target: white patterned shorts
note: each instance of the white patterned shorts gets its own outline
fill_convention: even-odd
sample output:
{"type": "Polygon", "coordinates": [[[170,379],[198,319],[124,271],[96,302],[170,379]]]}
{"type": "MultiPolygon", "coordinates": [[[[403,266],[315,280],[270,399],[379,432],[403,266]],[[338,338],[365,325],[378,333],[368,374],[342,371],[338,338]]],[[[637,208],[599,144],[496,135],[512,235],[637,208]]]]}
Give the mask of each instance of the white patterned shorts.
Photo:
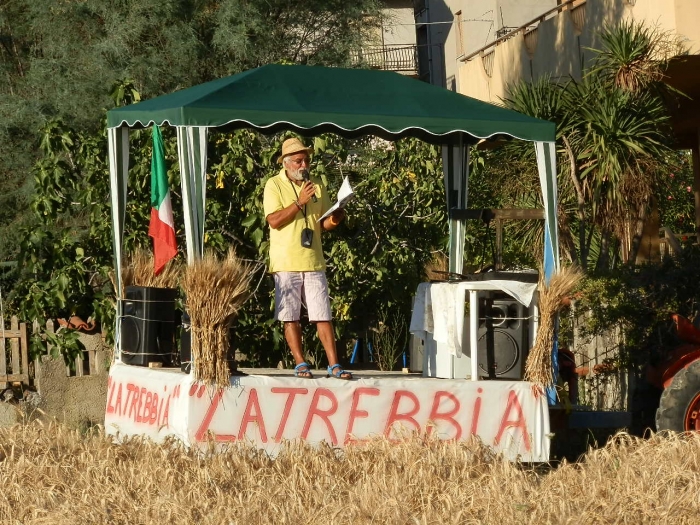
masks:
{"type": "Polygon", "coordinates": [[[328,321],[332,319],[326,274],[322,271],[312,271],[308,272],[274,272],[275,292],[275,319],[287,322],[300,320],[302,302],[306,305],[309,322],[328,321]]]}

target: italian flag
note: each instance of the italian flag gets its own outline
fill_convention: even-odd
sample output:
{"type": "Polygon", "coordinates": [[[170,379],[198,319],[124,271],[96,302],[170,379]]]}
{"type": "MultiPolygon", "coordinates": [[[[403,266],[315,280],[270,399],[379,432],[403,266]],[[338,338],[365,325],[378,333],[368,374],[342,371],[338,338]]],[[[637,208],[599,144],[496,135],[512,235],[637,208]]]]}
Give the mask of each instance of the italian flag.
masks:
{"type": "Polygon", "coordinates": [[[153,148],[151,168],[151,202],[152,208],[148,235],[153,238],[154,248],[154,272],[157,276],[169,261],[176,256],[177,250],[171,201],[168,183],[163,143],[160,128],[154,124],[152,133],[153,143],[153,148]]]}

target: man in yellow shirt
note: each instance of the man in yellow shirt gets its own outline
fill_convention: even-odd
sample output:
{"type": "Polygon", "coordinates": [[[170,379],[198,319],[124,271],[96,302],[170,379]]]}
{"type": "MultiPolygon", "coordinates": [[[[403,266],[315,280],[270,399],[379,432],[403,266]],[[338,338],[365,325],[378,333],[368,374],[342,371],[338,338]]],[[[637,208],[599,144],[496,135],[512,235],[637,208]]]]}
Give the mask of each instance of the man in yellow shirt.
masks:
{"type": "Polygon", "coordinates": [[[275,318],[284,323],[284,334],[296,362],[295,373],[297,377],[312,378],[311,368],[303,359],[300,318],[302,302],[306,305],[309,321],[316,324],[318,336],[325,350],[328,361],[328,375],[341,379],[352,379],[352,374],[344,370],[338,362],[325,270],[326,266],[321,245],[321,232],[332,230],[345,218],[345,210],[339,209],[322,221],[317,220],[332,206],[321,178],[310,177],[308,170],[312,148],[308,148],[296,137],[284,141],[281,154],[278,160],[283,166],[279,173],[268,180],[265,186],[263,204],[265,216],[270,228],[270,264],[269,271],[273,274],[275,283],[275,318]]]}

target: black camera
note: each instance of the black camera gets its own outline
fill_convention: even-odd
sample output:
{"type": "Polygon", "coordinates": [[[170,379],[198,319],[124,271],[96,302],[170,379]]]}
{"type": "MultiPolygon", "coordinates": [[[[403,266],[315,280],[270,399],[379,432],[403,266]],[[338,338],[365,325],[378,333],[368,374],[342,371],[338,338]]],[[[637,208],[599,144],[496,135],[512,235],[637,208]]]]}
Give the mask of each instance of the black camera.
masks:
{"type": "Polygon", "coordinates": [[[312,244],[313,236],[314,231],[312,229],[308,228],[304,228],[301,233],[301,245],[306,248],[311,248],[312,244]]]}

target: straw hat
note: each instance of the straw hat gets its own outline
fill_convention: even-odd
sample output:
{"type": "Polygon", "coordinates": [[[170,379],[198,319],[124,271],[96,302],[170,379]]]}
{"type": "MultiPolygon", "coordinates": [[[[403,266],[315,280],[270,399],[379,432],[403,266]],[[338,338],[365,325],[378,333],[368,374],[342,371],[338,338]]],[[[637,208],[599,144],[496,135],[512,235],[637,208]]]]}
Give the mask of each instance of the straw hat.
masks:
{"type": "Polygon", "coordinates": [[[282,147],[281,154],[278,158],[278,163],[282,163],[284,157],[297,153],[304,151],[310,154],[314,151],[312,147],[307,147],[297,138],[291,138],[284,141],[282,147]]]}

